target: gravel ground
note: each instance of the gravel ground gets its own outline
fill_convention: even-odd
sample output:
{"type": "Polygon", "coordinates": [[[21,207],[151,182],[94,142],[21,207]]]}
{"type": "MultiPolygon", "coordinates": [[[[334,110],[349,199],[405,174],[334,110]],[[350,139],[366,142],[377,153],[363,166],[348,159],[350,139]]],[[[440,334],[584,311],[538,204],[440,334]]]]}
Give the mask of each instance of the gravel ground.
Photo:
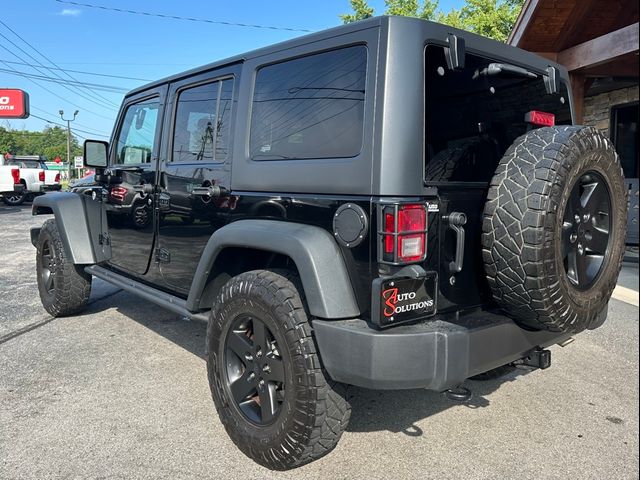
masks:
{"type": "MultiPolygon", "coordinates": [[[[270,472],[244,457],[229,440],[217,418],[208,388],[203,357],[205,324],[182,321],[179,317],[96,280],[89,308],[80,316],[52,320],[40,306],[35,280],[34,249],[29,242],[28,227],[43,222],[43,217],[31,217],[29,204],[19,208],[0,207],[0,479],[82,478],[101,479],[192,479],[227,478],[312,479],[467,478],[478,479],[603,478],[638,479],[638,306],[612,299],[607,323],[600,329],[578,335],[575,342],[565,347],[552,347],[552,367],[545,371],[517,372],[497,381],[465,383],[475,396],[468,404],[453,403],[441,394],[420,390],[381,392],[352,388],[353,419],[336,450],[321,460],[291,472],[270,472]]],[[[638,264],[625,266],[620,283],[638,291],[638,264]]]]}

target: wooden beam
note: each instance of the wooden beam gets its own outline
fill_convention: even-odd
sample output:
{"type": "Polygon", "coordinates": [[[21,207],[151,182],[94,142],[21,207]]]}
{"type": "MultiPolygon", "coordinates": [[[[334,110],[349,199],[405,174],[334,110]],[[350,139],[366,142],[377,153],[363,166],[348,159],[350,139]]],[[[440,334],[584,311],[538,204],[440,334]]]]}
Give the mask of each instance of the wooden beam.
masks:
{"type": "Polygon", "coordinates": [[[639,51],[639,22],[628,26],[593,39],[565,50],[558,53],[558,62],[562,64],[570,71],[596,66],[626,54],[639,51]]]}
{"type": "Polygon", "coordinates": [[[584,103],[584,96],[586,91],[585,84],[585,76],[577,73],[570,73],[570,80],[573,98],[574,116],[574,120],[575,124],[581,125],[583,121],[584,103]]]}
{"type": "Polygon", "coordinates": [[[588,15],[593,12],[592,8],[597,0],[580,0],[575,4],[571,13],[568,17],[563,28],[559,33],[556,41],[555,42],[555,47],[558,51],[563,50],[570,44],[573,36],[579,29],[584,28],[584,22],[588,15]]]}
{"type": "Polygon", "coordinates": [[[595,77],[633,77],[638,78],[640,75],[640,67],[638,61],[638,57],[636,57],[635,62],[632,60],[625,62],[616,61],[612,63],[607,63],[582,70],[586,76],[595,77]]]}
{"type": "Polygon", "coordinates": [[[550,60],[554,62],[557,62],[557,55],[559,55],[555,52],[534,52],[535,54],[550,60]]]}
{"type": "Polygon", "coordinates": [[[538,0],[526,0],[524,4],[506,43],[513,46],[519,46],[519,43],[529,26],[530,21],[538,5],[538,0]]]}

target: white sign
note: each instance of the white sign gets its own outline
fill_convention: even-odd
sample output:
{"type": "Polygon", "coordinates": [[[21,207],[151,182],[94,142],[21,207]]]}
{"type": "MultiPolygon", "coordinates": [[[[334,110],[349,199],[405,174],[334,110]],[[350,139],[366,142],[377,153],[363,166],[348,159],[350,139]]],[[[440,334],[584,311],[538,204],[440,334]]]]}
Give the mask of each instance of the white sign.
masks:
{"type": "Polygon", "coordinates": [[[79,169],[83,168],[84,167],[83,156],[75,156],[74,159],[74,168],[79,169]]]}

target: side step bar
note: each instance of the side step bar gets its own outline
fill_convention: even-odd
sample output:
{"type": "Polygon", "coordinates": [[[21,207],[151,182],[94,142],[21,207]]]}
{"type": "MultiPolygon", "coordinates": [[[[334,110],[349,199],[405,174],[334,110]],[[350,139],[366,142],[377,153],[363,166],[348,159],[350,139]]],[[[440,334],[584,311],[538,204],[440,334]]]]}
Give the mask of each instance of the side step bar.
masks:
{"type": "Polygon", "coordinates": [[[151,302],[191,320],[208,321],[208,314],[205,312],[190,312],[186,307],[186,300],[159,290],[124,276],[102,267],[95,265],[85,267],[85,272],[103,280],[115,286],[151,302]]]}

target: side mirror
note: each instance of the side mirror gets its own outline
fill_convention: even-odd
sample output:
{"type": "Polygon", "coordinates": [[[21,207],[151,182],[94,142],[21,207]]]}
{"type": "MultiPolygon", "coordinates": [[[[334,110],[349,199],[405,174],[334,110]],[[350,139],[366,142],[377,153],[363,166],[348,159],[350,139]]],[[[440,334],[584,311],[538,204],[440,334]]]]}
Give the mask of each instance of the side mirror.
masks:
{"type": "Polygon", "coordinates": [[[108,142],[95,140],[86,140],[84,143],[84,161],[87,166],[98,168],[105,168],[108,163],[108,142]]]}

